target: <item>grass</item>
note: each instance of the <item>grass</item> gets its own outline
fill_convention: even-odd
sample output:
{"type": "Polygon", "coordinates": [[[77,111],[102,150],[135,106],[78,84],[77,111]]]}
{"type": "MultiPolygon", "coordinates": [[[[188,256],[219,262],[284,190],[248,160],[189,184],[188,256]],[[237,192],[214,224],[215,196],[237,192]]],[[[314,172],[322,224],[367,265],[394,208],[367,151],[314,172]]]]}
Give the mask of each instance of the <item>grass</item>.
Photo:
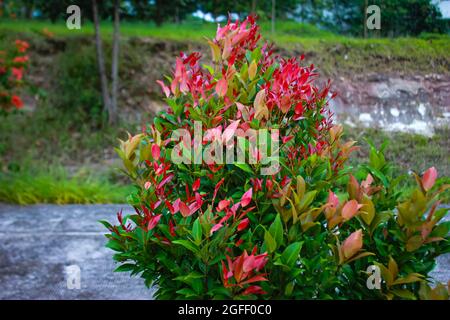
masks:
{"type": "MultiPolygon", "coordinates": [[[[167,40],[183,40],[199,41],[206,37],[213,38],[217,29],[217,24],[203,21],[190,21],[179,24],[167,23],[159,27],[151,22],[131,22],[123,21],[120,25],[120,32],[122,36],[129,37],[150,37],[159,38],[167,40]]],[[[58,36],[94,35],[94,28],[92,22],[87,22],[83,23],[81,29],[77,29],[69,30],[66,26],[65,21],[60,21],[53,23],[43,20],[6,20],[0,21],[0,28],[14,32],[27,33],[32,32],[42,34],[44,29],[58,36]]],[[[271,27],[270,23],[262,22],[260,24],[263,36],[275,39],[279,37],[286,37],[286,39],[297,38],[342,38],[331,32],[319,29],[309,24],[298,23],[289,21],[282,21],[277,23],[275,35],[271,33],[271,27]]],[[[108,21],[101,22],[101,32],[104,37],[110,37],[113,32],[113,24],[108,21]]]]}
{"type": "MultiPolygon", "coordinates": [[[[305,53],[308,62],[319,66],[322,72],[327,75],[341,75],[347,73],[352,74],[362,72],[399,72],[412,74],[417,73],[447,73],[450,69],[450,35],[427,35],[417,38],[373,38],[365,39],[344,36],[320,29],[312,25],[288,21],[279,21],[276,26],[276,32],[272,34],[270,23],[260,22],[263,37],[273,42],[288,55],[305,53]]],[[[150,37],[166,41],[189,42],[198,44],[203,43],[204,37],[212,38],[217,28],[216,24],[194,20],[180,24],[167,23],[159,27],[152,23],[122,21],[120,31],[123,38],[144,37],[150,37]]],[[[93,36],[94,30],[92,23],[85,22],[80,30],[70,30],[66,28],[65,21],[59,21],[53,24],[47,21],[31,20],[23,21],[5,20],[0,22],[0,30],[8,33],[41,34],[44,29],[54,33],[55,37],[61,37],[65,38],[93,36]]],[[[101,32],[106,41],[110,41],[113,29],[112,22],[104,21],[101,26],[101,32]]]]}
{"type": "Polygon", "coordinates": [[[49,170],[29,170],[17,172],[0,173],[0,202],[11,203],[25,205],[43,203],[66,204],[114,203],[124,203],[128,194],[132,191],[132,187],[112,183],[103,177],[96,176],[92,174],[81,174],[70,177],[65,169],[58,168],[49,170]]]}
{"type": "Polygon", "coordinates": [[[379,129],[369,128],[354,128],[346,126],[344,130],[347,138],[355,140],[359,142],[360,149],[351,159],[353,166],[368,159],[369,150],[368,145],[364,140],[367,139],[373,141],[376,146],[380,146],[386,140],[390,141],[384,153],[387,160],[395,164],[398,172],[407,173],[410,169],[418,172],[422,172],[432,166],[436,167],[440,176],[450,176],[450,128],[446,127],[436,128],[435,133],[432,137],[428,137],[416,134],[400,132],[386,132],[379,129]]]}

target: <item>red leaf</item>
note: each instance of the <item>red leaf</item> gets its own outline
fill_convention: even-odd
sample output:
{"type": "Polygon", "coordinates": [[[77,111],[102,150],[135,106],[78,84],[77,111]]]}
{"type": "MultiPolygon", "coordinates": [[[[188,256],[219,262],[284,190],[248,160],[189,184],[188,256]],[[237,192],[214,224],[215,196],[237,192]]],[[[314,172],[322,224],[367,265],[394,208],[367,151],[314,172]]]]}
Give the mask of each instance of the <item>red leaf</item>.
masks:
{"type": "Polygon", "coordinates": [[[152,153],[152,156],[154,160],[158,160],[160,156],[160,149],[158,145],[157,144],[153,144],[151,149],[152,153]]]}
{"type": "Polygon", "coordinates": [[[242,230],[246,229],[249,223],[249,219],[247,218],[246,218],[242,220],[239,224],[237,228],[238,231],[242,231],[242,230]]]}
{"type": "Polygon", "coordinates": [[[238,283],[240,282],[243,275],[244,257],[245,252],[246,254],[246,251],[244,251],[244,254],[241,255],[233,262],[234,272],[234,277],[238,283]]]}
{"type": "Polygon", "coordinates": [[[169,230],[170,234],[174,237],[176,236],[174,225],[172,220],[170,220],[169,223],[169,230]]]}
{"type": "Polygon", "coordinates": [[[11,103],[18,109],[21,109],[23,107],[23,103],[20,97],[19,97],[15,95],[13,95],[11,99],[11,103]]]}
{"type": "Polygon", "coordinates": [[[199,189],[200,185],[200,178],[199,178],[193,183],[192,188],[193,192],[197,191],[199,189]]]}
{"type": "Polygon", "coordinates": [[[222,178],[216,185],[215,187],[212,201],[214,202],[215,199],[218,191],[220,187],[224,182],[224,178],[222,178]]]}
{"type": "Polygon", "coordinates": [[[262,290],[263,289],[259,286],[249,286],[242,294],[242,295],[259,294],[266,294],[266,292],[262,290]]]}
{"type": "Polygon", "coordinates": [[[262,275],[257,275],[243,282],[240,283],[243,284],[247,284],[260,281],[267,281],[269,280],[262,275]]]}
{"type": "Polygon", "coordinates": [[[187,217],[191,215],[191,211],[190,209],[184,202],[180,201],[179,206],[180,211],[183,217],[187,217]]]}
{"type": "Polygon", "coordinates": [[[290,136],[286,136],[282,137],[282,143],[284,144],[291,140],[292,138],[293,140],[293,136],[291,134],[290,136]]]}

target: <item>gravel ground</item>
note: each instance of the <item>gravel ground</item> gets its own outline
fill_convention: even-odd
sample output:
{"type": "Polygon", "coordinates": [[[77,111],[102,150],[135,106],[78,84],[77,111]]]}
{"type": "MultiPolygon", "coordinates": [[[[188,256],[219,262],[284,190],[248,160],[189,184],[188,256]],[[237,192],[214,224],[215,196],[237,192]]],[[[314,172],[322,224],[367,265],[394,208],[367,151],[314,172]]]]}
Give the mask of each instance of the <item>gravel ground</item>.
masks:
{"type": "MultiPolygon", "coordinates": [[[[0,204],[0,299],[120,299],[131,300],[152,299],[152,290],[146,289],[141,278],[131,278],[127,273],[113,273],[115,266],[112,260],[112,251],[104,247],[106,240],[104,234],[105,228],[97,221],[103,219],[113,222],[116,218],[116,212],[123,208],[125,214],[131,209],[126,205],[67,205],[63,206],[51,205],[17,206],[0,204]],[[79,284],[74,276],[79,271],[79,284]]],[[[438,265],[433,273],[434,277],[445,284],[450,278],[450,253],[439,258],[438,265]]]]}

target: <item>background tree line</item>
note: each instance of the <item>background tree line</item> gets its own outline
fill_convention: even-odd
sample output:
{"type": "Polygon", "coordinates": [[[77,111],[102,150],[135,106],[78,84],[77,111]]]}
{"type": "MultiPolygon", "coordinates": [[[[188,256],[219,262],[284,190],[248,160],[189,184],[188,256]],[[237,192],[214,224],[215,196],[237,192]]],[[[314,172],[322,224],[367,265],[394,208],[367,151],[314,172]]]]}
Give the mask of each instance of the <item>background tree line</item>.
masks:
{"type": "MultiPolygon", "coordinates": [[[[257,13],[261,20],[286,20],[290,19],[308,23],[339,33],[357,36],[364,36],[364,28],[365,10],[368,5],[377,4],[381,9],[382,28],[376,35],[383,36],[394,36],[417,35],[423,32],[430,32],[443,33],[448,32],[448,20],[443,20],[438,8],[434,5],[432,0],[245,0],[169,0],[121,0],[120,5],[121,20],[132,21],[151,21],[158,25],[165,23],[180,23],[188,19],[192,19],[192,13],[199,11],[210,14],[213,20],[226,16],[230,13],[243,17],[251,13],[257,13]]],[[[0,0],[0,6],[3,16],[31,19],[48,19],[55,22],[66,17],[66,7],[71,4],[77,4],[82,8],[83,18],[93,20],[91,0],[0,0]]],[[[101,20],[113,20],[114,0],[105,0],[98,3],[98,13],[101,20]]]]}

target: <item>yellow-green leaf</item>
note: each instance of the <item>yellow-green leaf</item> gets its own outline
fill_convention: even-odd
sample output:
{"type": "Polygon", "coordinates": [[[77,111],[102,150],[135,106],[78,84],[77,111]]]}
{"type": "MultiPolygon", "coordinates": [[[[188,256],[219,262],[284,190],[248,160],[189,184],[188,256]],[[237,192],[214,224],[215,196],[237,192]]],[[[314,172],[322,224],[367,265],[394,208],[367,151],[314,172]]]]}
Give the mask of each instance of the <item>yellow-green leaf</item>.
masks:
{"type": "Polygon", "coordinates": [[[421,236],[419,234],[408,239],[406,246],[407,251],[410,252],[414,251],[421,247],[423,243],[423,240],[421,236]]]}
{"type": "Polygon", "coordinates": [[[257,71],[257,65],[255,61],[256,60],[253,60],[250,65],[248,69],[248,71],[249,79],[252,80],[255,78],[257,71]]]}

